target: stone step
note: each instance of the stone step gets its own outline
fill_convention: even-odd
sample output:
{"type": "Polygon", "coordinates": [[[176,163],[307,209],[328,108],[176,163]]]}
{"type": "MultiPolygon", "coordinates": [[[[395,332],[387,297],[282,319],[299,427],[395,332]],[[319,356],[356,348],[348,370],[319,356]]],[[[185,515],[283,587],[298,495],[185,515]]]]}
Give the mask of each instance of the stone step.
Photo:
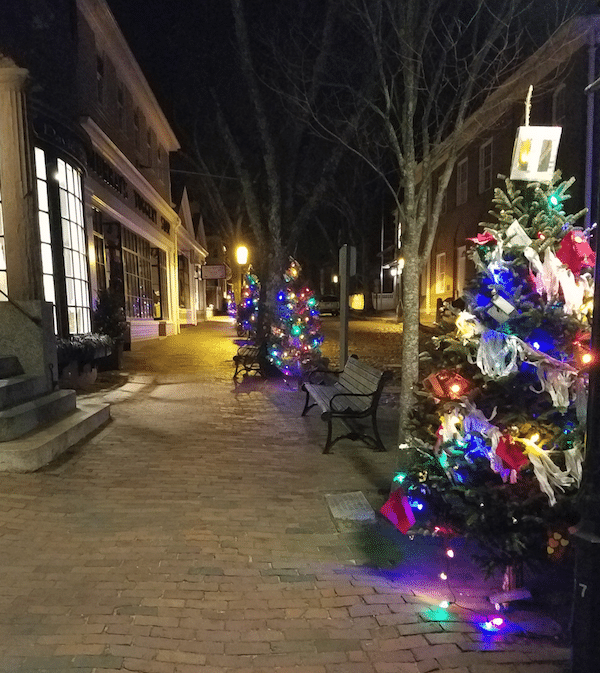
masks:
{"type": "Polygon", "coordinates": [[[16,356],[0,356],[0,379],[3,379],[15,376],[21,375],[24,373],[21,364],[16,356]]]}
{"type": "Polygon", "coordinates": [[[59,390],[38,398],[0,411],[0,442],[6,442],[17,438],[37,428],[60,418],[76,408],[76,392],[72,390],[59,390]]]}
{"type": "Polygon", "coordinates": [[[50,463],[70,448],[90,435],[110,420],[110,405],[96,402],[80,400],[76,409],[55,422],[39,428],[15,440],[0,443],[0,472],[33,472],[50,463]]]}
{"type": "Polygon", "coordinates": [[[45,377],[37,377],[25,375],[17,375],[10,378],[0,378],[0,410],[24,403],[40,396],[47,392],[46,387],[47,383],[45,377]]]}

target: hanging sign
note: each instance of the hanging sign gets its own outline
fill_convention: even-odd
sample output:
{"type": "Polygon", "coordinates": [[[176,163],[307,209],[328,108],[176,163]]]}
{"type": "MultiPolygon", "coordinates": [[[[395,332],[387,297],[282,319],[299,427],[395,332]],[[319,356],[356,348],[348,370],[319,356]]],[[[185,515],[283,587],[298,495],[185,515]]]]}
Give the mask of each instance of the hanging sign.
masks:
{"type": "Polygon", "coordinates": [[[231,269],[225,264],[218,264],[216,265],[203,265],[200,267],[201,277],[203,279],[231,279],[231,269]]]}
{"type": "Polygon", "coordinates": [[[558,127],[528,126],[521,126],[518,130],[512,158],[510,180],[550,182],[554,173],[558,149],[562,128],[558,127]]]}

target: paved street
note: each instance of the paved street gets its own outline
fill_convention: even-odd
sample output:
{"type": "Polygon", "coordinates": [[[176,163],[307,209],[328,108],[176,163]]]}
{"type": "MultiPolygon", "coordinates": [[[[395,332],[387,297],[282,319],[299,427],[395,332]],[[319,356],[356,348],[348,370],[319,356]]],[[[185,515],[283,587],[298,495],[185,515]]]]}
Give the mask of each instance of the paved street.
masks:
{"type": "MultiPolygon", "coordinates": [[[[359,443],[340,441],[328,457],[321,454],[327,428],[316,413],[300,418],[304,395],[286,382],[251,379],[233,385],[234,329],[224,320],[214,320],[172,337],[139,343],[125,357],[126,373],[107,375],[92,394],[112,401],[112,421],[67,458],[32,475],[0,474],[0,672],[5,673],[114,673],[119,670],[146,673],[388,673],[563,673],[569,653],[554,637],[553,622],[539,615],[515,615],[512,625],[496,634],[477,627],[495,611],[487,599],[493,588],[463,559],[448,567],[438,541],[405,539],[386,522],[350,523],[333,519],[324,495],[361,491],[375,510],[383,504],[393,470],[393,453],[376,453],[359,443]],[[437,607],[443,598],[456,601],[447,611],[437,607]],[[447,569],[449,581],[438,578],[447,569]]],[[[381,411],[384,440],[391,448],[396,429],[394,401],[388,395],[381,411]]]]}

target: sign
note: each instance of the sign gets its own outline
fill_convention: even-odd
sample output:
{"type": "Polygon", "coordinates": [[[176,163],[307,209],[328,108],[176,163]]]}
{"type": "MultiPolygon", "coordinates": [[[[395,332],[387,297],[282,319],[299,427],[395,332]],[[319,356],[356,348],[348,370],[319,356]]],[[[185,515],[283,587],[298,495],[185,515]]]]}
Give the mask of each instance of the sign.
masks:
{"type": "Polygon", "coordinates": [[[231,269],[225,264],[219,264],[217,265],[203,265],[200,267],[201,277],[203,280],[210,279],[231,279],[231,269]]]}
{"type": "Polygon", "coordinates": [[[562,127],[523,126],[518,129],[512,158],[510,180],[550,182],[554,173],[562,127]]]}

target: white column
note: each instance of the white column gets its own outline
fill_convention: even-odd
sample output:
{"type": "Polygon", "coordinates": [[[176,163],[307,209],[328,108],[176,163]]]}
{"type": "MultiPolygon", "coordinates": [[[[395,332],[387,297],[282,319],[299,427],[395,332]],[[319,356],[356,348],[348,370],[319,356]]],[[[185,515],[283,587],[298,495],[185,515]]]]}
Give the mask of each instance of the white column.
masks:
{"type": "Polygon", "coordinates": [[[11,300],[43,300],[43,291],[39,231],[37,221],[37,203],[32,150],[30,145],[25,90],[28,71],[15,65],[13,61],[0,54],[0,188],[2,195],[8,290],[11,300]]]}

